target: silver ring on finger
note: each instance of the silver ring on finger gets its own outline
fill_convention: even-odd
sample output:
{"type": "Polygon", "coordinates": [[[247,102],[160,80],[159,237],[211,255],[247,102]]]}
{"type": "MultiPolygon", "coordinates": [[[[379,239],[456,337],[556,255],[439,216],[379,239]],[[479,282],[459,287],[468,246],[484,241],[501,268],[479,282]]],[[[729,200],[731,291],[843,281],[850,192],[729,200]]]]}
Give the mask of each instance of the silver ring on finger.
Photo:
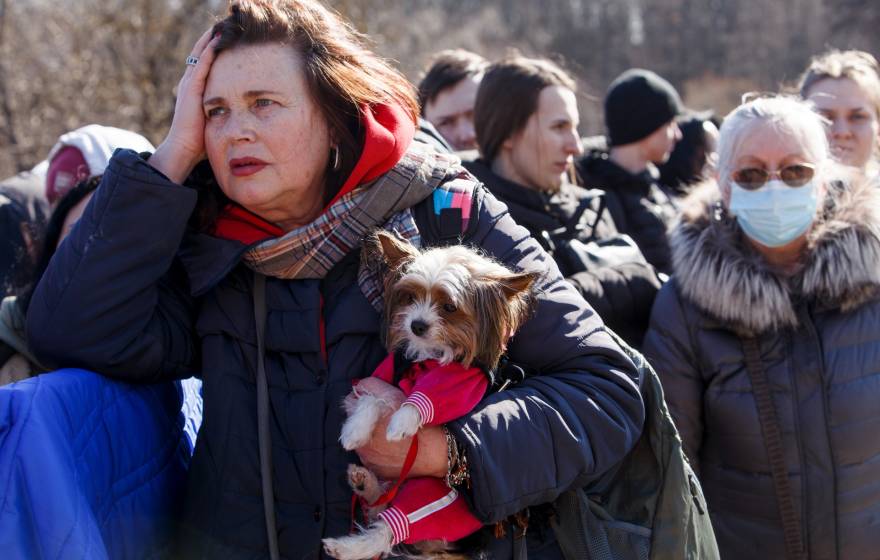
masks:
{"type": "Polygon", "coordinates": [[[194,66],[198,64],[199,60],[199,57],[193,56],[188,56],[185,61],[186,65],[190,66],[194,66]]]}

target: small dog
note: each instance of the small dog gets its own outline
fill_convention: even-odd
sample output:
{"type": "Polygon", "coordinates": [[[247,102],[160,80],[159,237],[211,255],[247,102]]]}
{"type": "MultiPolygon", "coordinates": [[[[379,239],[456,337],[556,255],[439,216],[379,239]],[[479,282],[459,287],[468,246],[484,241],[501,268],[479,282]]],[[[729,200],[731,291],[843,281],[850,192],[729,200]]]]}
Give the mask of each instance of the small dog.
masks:
{"type": "MultiPolygon", "coordinates": [[[[526,318],[530,310],[531,288],[537,273],[514,273],[492,260],[460,245],[421,251],[390,233],[378,232],[373,245],[390,270],[385,278],[385,323],[388,329],[386,340],[389,355],[372,375],[399,386],[408,398],[391,416],[385,436],[391,442],[414,436],[425,425],[440,425],[467,414],[482,399],[490,383],[489,372],[494,371],[509,339],[526,318]]],[[[369,469],[351,464],[348,472],[350,486],[369,505],[365,510],[372,524],[354,536],[323,540],[327,554],[341,560],[357,560],[389,555],[398,543],[418,544],[420,558],[453,558],[446,554],[446,542],[458,540],[476,531],[480,526],[457,491],[438,478],[407,479],[387,504],[376,504],[392,483],[379,481],[369,469]]],[[[344,449],[352,450],[368,444],[378,420],[392,410],[389,404],[355,386],[343,404],[348,416],[339,437],[344,449]]]]}

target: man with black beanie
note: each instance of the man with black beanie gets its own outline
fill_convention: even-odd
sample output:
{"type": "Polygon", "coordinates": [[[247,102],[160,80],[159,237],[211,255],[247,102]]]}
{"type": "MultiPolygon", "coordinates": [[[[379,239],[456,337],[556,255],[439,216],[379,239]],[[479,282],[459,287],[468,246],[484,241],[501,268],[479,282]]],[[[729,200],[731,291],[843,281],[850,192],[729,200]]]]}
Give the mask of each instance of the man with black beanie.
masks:
{"type": "Polygon", "coordinates": [[[666,161],[681,136],[675,118],[683,111],[678,93],[670,83],[651,71],[631,68],[612,82],[605,97],[604,112],[609,150],[593,149],[578,162],[578,171],[585,187],[603,189],[606,193],[607,205],[618,230],[631,236],[636,242],[649,262],[662,272],[670,272],[671,260],[666,231],[676,215],[675,205],[658,181],[659,174],[655,165],[666,161]]]}

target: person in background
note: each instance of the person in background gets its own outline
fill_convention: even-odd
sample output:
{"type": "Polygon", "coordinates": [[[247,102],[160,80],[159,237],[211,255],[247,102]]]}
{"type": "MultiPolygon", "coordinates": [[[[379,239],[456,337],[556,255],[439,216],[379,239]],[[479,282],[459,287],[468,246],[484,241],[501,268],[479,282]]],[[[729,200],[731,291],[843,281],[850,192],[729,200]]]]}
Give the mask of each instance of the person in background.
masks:
{"type": "Polygon", "coordinates": [[[451,146],[454,151],[474,150],[477,146],[473,118],[474,106],[479,85],[488,62],[478,54],[462,49],[443,50],[433,57],[418,86],[419,104],[421,108],[421,116],[432,125],[451,146]]]}
{"type": "MultiPolygon", "coordinates": [[[[413,139],[419,111],[414,88],[401,73],[367,48],[352,26],[318,0],[237,0],[229,3],[227,14],[198,40],[187,58],[168,135],[151,156],[118,149],[77,226],[55,254],[27,311],[28,343],[41,364],[87,368],[124,381],[151,382],[200,374],[203,380],[204,416],[191,463],[176,558],[321,558],[323,538],[346,535],[361,518],[354,512],[346,468],[357,460],[389,481],[400,477],[411,440],[386,441],[387,418],[378,422],[370,442],[351,453],[338,442],[345,413],[341,404],[354,382],[391,402],[403,402],[400,390],[370,375],[385,357],[382,278],[366,240],[378,229],[392,230],[417,244],[439,243],[437,214],[457,217],[472,245],[512,269],[537,272],[534,312],[507,344],[509,357],[537,374],[487,397],[470,413],[444,426],[427,426],[418,433],[418,453],[408,475],[446,478],[452,496],[464,493],[475,516],[485,524],[504,523],[503,535],[487,531],[493,558],[513,558],[515,527],[505,520],[527,508],[545,508],[567,489],[597,483],[626,456],[640,435],[645,416],[636,368],[591,308],[559,274],[544,251],[492,195],[480,187],[452,155],[439,154],[413,139]]],[[[529,558],[562,558],[551,529],[532,520],[528,528],[529,558]]],[[[464,311],[440,294],[433,310],[446,319],[464,311]]],[[[452,242],[462,243],[457,227],[452,242]]]]}
{"type": "Polygon", "coordinates": [[[682,111],[682,105],[678,94],[671,84],[653,72],[640,69],[630,69],[614,80],[609,88],[604,101],[604,113],[609,150],[592,150],[576,163],[584,187],[602,189],[606,194],[608,208],[618,230],[631,236],[641,249],[648,261],[661,272],[668,273],[672,267],[666,231],[676,215],[675,205],[659,182],[659,173],[655,165],[667,161],[681,135],[676,118],[682,111]]]}
{"type": "Polygon", "coordinates": [[[876,59],[870,54],[862,51],[852,50],[847,51],[831,50],[812,59],[799,82],[799,90],[802,98],[809,100],[830,123],[827,131],[833,155],[840,162],[857,170],[867,177],[876,180],[880,174],[880,164],[877,159],[880,154],[880,68],[876,59]]]}
{"type": "Polygon", "coordinates": [[[49,152],[47,159],[32,169],[0,182],[0,227],[4,233],[0,237],[0,295],[13,295],[18,293],[32,281],[40,241],[51,208],[75,185],[88,178],[103,173],[114,150],[120,147],[130,148],[140,152],[151,152],[154,148],[146,138],[133,132],[117,128],[91,124],[61,135],[49,152]]]}
{"type": "Polygon", "coordinates": [[[481,158],[464,164],[497,197],[506,204],[513,218],[544,244],[565,277],[601,315],[608,325],[632,345],[639,346],[647,326],[651,306],[660,283],[657,273],[632,242],[624,243],[606,210],[602,191],[589,191],[573,184],[570,179],[573,161],[581,152],[577,128],[579,121],[574,80],[551,60],[519,57],[503,60],[490,66],[480,86],[475,107],[475,123],[481,158]]]}
{"type": "Polygon", "coordinates": [[[25,318],[35,288],[60,244],[68,235],[81,216],[100,180],[100,176],[80,183],[63,195],[56,205],[46,225],[34,270],[27,286],[20,295],[7,295],[0,303],[0,386],[47,371],[37,360],[28,348],[25,331],[25,318]]]}
{"type": "Polygon", "coordinates": [[[148,140],[139,134],[123,129],[95,124],[91,124],[61,135],[47,156],[48,166],[45,179],[45,196],[52,206],[70,189],[83,180],[103,173],[114,151],[118,148],[132,149],[137,152],[152,152],[155,148],[148,140]]]}
{"type": "Polygon", "coordinates": [[[44,193],[45,161],[32,169],[17,174],[0,182],[0,297],[20,293],[32,279],[37,256],[37,250],[45,228],[49,209],[44,193]]]}
{"type": "Polygon", "coordinates": [[[657,166],[660,174],[659,181],[672,194],[677,197],[685,196],[693,186],[702,182],[712,175],[717,158],[717,143],[719,132],[718,126],[720,123],[708,112],[700,112],[687,111],[678,118],[678,125],[681,132],[681,138],[676,144],[667,161],[657,166]]]}
{"type": "Polygon", "coordinates": [[[876,557],[880,511],[880,440],[875,436],[880,428],[880,328],[880,191],[862,180],[843,187],[837,179],[840,170],[831,157],[822,118],[800,99],[758,98],[735,109],[721,125],[717,178],[700,187],[684,203],[681,217],[671,234],[674,274],[657,296],[643,350],[658,373],[687,454],[702,482],[722,558],[818,558],[839,560],[876,557]]]}

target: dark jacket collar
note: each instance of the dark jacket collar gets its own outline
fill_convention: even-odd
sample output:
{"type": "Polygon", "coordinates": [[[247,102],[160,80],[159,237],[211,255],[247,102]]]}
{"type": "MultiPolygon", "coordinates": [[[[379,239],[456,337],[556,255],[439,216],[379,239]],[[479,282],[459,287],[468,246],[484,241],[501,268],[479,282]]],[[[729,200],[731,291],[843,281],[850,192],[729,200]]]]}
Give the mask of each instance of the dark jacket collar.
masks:
{"type": "Polygon", "coordinates": [[[204,294],[231,272],[240,261],[249,246],[238,241],[218,238],[202,233],[190,231],[185,236],[177,255],[187,273],[191,292],[193,296],[199,296],[204,294]]]}
{"type": "Polygon", "coordinates": [[[621,192],[630,191],[644,195],[648,193],[653,185],[657,183],[656,176],[656,168],[650,167],[642,173],[634,174],[616,164],[611,160],[607,151],[601,150],[590,150],[577,164],[577,169],[583,183],[589,187],[621,192]]]}
{"type": "Polygon", "coordinates": [[[601,196],[599,191],[589,191],[565,182],[557,193],[548,193],[529,188],[495,174],[485,160],[478,159],[462,163],[477,179],[484,183],[497,198],[506,204],[514,220],[532,231],[545,230],[551,231],[564,225],[582,198],[601,196]]]}

